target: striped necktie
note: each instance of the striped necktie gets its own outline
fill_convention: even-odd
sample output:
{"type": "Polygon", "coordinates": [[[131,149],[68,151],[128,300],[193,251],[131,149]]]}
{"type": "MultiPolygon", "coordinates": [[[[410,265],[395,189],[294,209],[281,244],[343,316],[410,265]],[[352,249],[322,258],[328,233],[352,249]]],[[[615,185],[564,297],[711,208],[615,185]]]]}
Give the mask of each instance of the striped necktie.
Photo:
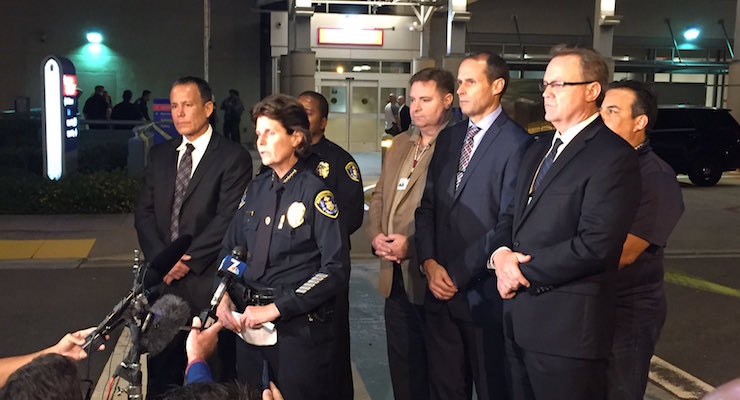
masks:
{"type": "Polygon", "coordinates": [[[474,137],[480,130],[480,128],[472,124],[468,129],[464,141],[458,166],[457,174],[456,179],[455,190],[457,190],[471,158],[473,151],[474,137]]]}
{"type": "Polygon", "coordinates": [[[186,150],[181,159],[178,167],[176,176],[174,197],[171,214],[171,223],[170,227],[171,233],[171,240],[173,241],[179,237],[179,222],[181,209],[189,182],[191,178],[192,168],[192,153],[194,150],[194,146],[189,143],[186,146],[186,150]]]}

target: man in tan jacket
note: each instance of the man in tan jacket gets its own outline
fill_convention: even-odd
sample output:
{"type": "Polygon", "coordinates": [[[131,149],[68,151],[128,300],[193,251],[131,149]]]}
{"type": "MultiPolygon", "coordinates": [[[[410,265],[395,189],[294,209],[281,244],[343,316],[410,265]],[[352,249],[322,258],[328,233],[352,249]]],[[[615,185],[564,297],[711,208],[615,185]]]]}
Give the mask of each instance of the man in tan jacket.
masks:
{"type": "Polygon", "coordinates": [[[421,200],[426,180],[427,168],[434,152],[437,135],[448,125],[456,78],[448,71],[436,68],[427,68],[413,75],[410,81],[409,106],[414,128],[396,136],[384,160],[380,177],[372,194],[367,231],[376,255],[381,258],[378,289],[385,298],[385,315],[388,357],[395,399],[428,399],[428,390],[426,356],[423,327],[424,310],[423,305],[427,283],[419,267],[413,237],[415,231],[414,214],[421,200]]]}

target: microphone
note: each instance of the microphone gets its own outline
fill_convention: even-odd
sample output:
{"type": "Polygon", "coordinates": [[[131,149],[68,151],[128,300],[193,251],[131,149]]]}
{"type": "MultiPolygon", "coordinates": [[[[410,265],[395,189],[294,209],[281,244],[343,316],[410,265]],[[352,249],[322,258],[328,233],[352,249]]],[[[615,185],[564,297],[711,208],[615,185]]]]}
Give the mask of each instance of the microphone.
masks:
{"type": "Polygon", "coordinates": [[[221,263],[217,273],[221,280],[210,302],[210,309],[202,311],[199,317],[202,322],[203,329],[207,328],[217,321],[216,310],[224,295],[233,281],[239,279],[243,274],[247,265],[243,262],[245,250],[242,246],[237,246],[232,251],[231,255],[225,257],[221,263]]]}
{"type": "Polygon", "coordinates": [[[188,324],[191,313],[188,303],[181,298],[171,294],[166,294],[156,301],[151,307],[142,327],[142,333],[141,340],[142,352],[149,352],[149,355],[155,355],[165,349],[179,331],[181,326],[188,324]]]}
{"type": "Polygon", "coordinates": [[[141,288],[135,287],[141,285],[145,289],[151,288],[162,282],[162,279],[186,252],[192,241],[192,235],[183,235],[177,239],[157,255],[139,275],[134,288],[113,309],[96,328],[95,330],[86,337],[83,349],[89,354],[91,349],[94,350],[106,341],[105,336],[110,332],[117,328],[122,323],[125,312],[138,297],[141,292],[141,288]]]}

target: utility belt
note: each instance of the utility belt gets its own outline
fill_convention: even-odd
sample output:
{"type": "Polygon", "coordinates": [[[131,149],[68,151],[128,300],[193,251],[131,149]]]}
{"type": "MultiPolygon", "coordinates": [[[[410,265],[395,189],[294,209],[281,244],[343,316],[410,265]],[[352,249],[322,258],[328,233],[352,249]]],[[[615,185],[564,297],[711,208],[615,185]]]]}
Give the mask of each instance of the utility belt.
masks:
{"type": "MultiPolygon", "coordinates": [[[[267,286],[257,282],[251,281],[247,281],[245,286],[244,297],[246,305],[266,305],[274,303],[275,299],[284,293],[294,291],[295,288],[286,287],[280,288],[267,286]]],[[[323,322],[332,320],[334,310],[333,299],[321,305],[307,314],[308,322],[316,321],[323,322]]]]}

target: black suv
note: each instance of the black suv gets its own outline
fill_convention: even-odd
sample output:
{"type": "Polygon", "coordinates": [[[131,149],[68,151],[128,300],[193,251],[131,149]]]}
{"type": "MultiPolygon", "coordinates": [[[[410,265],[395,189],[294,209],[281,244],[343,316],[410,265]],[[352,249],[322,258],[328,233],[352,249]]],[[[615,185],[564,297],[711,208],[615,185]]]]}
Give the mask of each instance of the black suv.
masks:
{"type": "Polygon", "coordinates": [[[700,186],[712,186],[718,182],[723,171],[730,171],[740,167],[740,126],[727,109],[684,106],[673,106],[669,107],[660,107],[655,125],[649,133],[651,145],[656,154],[668,163],[677,174],[686,173],[693,184],[700,186]]]}

